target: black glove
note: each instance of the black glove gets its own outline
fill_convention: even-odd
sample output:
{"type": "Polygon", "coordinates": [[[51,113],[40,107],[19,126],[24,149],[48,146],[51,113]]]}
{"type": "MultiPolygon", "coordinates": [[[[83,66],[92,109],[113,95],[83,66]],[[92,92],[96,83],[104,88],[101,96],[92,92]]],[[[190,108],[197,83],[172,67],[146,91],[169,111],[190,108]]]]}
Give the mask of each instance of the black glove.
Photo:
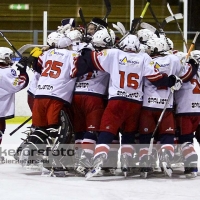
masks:
{"type": "Polygon", "coordinates": [[[199,66],[198,62],[194,59],[192,58],[190,58],[188,62],[188,63],[192,65],[192,67],[198,68],[199,66]]]}
{"type": "Polygon", "coordinates": [[[91,42],[92,38],[92,36],[90,35],[86,35],[88,36],[83,36],[82,38],[82,42],[89,43],[91,42]]]}
{"type": "Polygon", "coordinates": [[[16,65],[17,66],[17,70],[21,71],[19,72],[22,73],[26,72],[26,71],[28,60],[28,58],[26,57],[22,57],[16,65]]]}
{"type": "Polygon", "coordinates": [[[172,92],[175,90],[179,90],[181,88],[182,84],[182,80],[178,77],[175,75],[171,75],[169,76],[171,87],[170,85],[172,92]]]}

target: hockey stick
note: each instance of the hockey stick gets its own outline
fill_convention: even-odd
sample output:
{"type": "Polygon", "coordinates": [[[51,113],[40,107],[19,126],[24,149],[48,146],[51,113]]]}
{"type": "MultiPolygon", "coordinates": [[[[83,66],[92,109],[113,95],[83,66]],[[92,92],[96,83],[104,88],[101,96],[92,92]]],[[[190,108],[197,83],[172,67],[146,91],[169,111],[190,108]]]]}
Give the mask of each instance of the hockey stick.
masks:
{"type": "Polygon", "coordinates": [[[147,23],[143,22],[139,25],[143,28],[146,29],[147,29],[156,34],[158,38],[159,37],[160,39],[160,35],[157,29],[151,25],[147,23]]]}
{"type": "Polygon", "coordinates": [[[106,13],[103,19],[105,22],[106,20],[109,15],[111,11],[111,5],[109,0],[104,0],[105,6],[106,4],[106,9],[107,9],[106,13]]]}
{"type": "MultiPolygon", "coordinates": [[[[165,18],[161,24],[161,27],[164,28],[166,24],[174,20],[175,19],[171,16],[169,16],[165,18]]],[[[183,14],[181,13],[176,13],[178,14],[174,14],[175,18],[178,20],[179,19],[183,19],[183,14]]]]}
{"type": "Polygon", "coordinates": [[[118,32],[119,30],[119,32],[123,37],[124,35],[124,34],[120,27],[117,25],[113,23],[112,24],[113,28],[115,28],[118,32]]]}
{"type": "Polygon", "coordinates": [[[178,22],[178,21],[172,11],[170,7],[169,3],[167,3],[167,7],[171,15],[174,19],[180,32],[182,36],[183,41],[187,50],[188,50],[187,44],[184,37],[183,33],[178,22]]]}
{"type": "Polygon", "coordinates": [[[23,126],[29,121],[32,119],[32,116],[30,117],[26,120],[19,126],[15,129],[9,134],[11,136],[23,126]]]}
{"type": "Polygon", "coordinates": [[[159,32],[163,35],[164,35],[165,38],[168,46],[170,50],[171,49],[172,49],[171,45],[168,40],[168,38],[167,38],[165,33],[163,29],[156,16],[150,4],[149,7],[151,13],[153,17],[156,22],[156,23],[159,28],[159,32]]]}
{"type": "Polygon", "coordinates": [[[130,34],[134,34],[136,31],[139,25],[145,14],[147,10],[151,0],[147,0],[146,4],[141,14],[139,19],[133,19],[132,22],[131,26],[131,30],[126,33],[119,41],[115,46],[116,46],[122,41],[130,34]]]}
{"type": "MultiPolygon", "coordinates": [[[[148,151],[148,156],[150,156],[152,153],[154,138],[156,132],[160,124],[165,113],[165,112],[170,100],[171,100],[173,93],[172,89],[170,93],[170,94],[166,102],[162,112],[159,118],[153,133],[151,137],[150,143],[148,151]]],[[[190,47],[186,56],[185,62],[185,64],[187,60],[190,54],[190,53],[194,47],[194,46],[199,35],[199,32],[196,32],[195,36],[190,47]]],[[[150,160],[150,157],[148,157],[149,158],[150,160]]]]}
{"type": "Polygon", "coordinates": [[[82,21],[84,28],[84,35],[87,36],[87,24],[84,17],[82,9],[80,7],[79,11],[79,15],[82,21]]]}
{"type": "Polygon", "coordinates": [[[120,28],[123,33],[124,36],[126,34],[126,30],[124,26],[121,22],[117,22],[117,26],[120,28]]]}
{"type": "MultiPolygon", "coordinates": [[[[23,52],[30,48],[35,47],[42,47],[40,48],[44,47],[48,47],[48,45],[43,45],[31,44],[28,44],[24,45],[18,49],[18,52],[21,54],[25,53],[23,52]]],[[[15,53],[15,56],[17,56],[17,53],[15,53]]]]}
{"type": "Polygon", "coordinates": [[[150,1],[152,0],[147,0],[146,4],[143,10],[137,23],[132,32],[132,34],[135,34],[138,28],[140,23],[144,16],[150,4],[150,1]]]}
{"type": "Polygon", "coordinates": [[[0,30],[1,37],[2,36],[6,41],[13,49],[19,56],[19,57],[23,57],[22,56],[18,51],[11,43],[0,30]]]}

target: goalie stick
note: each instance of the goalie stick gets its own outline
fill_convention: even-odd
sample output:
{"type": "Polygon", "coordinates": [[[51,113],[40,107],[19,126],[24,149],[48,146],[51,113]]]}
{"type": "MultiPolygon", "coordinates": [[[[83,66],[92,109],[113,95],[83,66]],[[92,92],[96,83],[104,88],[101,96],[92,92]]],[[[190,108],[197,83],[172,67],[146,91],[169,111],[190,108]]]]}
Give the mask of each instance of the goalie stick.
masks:
{"type": "Polygon", "coordinates": [[[171,15],[174,19],[180,32],[184,43],[187,50],[188,50],[187,44],[182,31],[178,22],[178,21],[172,11],[170,7],[169,3],[167,3],[167,7],[171,15]]]}
{"type": "MultiPolygon", "coordinates": [[[[48,47],[48,45],[43,45],[31,44],[27,44],[25,45],[24,45],[18,49],[18,52],[21,54],[23,54],[27,49],[35,47],[42,47],[40,48],[44,47],[48,47]]],[[[19,54],[15,53],[15,57],[16,56],[19,54]]]]}
{"type": "Polygon", "coordinates": [[[22,56],[18,51],[11,43],[0,30],[0,34],[6,41],[13,49],[18,55],[21,59],[22,56]]]}
{"type": "MultiPolygon", "coordinates": [[[[168,104],[170,100],[172,97],[173,92],[171,91],[169,96],[166,102],[162,112],[159,118],[153,133],[151,137],[150,143],[148,151],[148,159],[150,159],[150,157],[149,157],[152,153],[154,138],[156,132],[160,124],[160,122],[161,122],[165,112],[168,104]]],[[[196,32],[195,36],[190,47],[186,56],[185,62],[185,64],[196,42],[198,35],[199,37],[199,32],[196,32]]]]}
{"type": "Polygon", "coordinates": [[[32,119],[32,116],[27,119],[20,125],[9,134],[11,136],[16,132],[23,126],[32,119]]]}
{"type": "Polygon", "coordinates": [[[107,9],[106,13],[103,19],[105,22],[106,20],[109,15],[111,11],[111,5],[109,0],[104,0],[105,6],[106,4],[106,9],[107,9]]]}

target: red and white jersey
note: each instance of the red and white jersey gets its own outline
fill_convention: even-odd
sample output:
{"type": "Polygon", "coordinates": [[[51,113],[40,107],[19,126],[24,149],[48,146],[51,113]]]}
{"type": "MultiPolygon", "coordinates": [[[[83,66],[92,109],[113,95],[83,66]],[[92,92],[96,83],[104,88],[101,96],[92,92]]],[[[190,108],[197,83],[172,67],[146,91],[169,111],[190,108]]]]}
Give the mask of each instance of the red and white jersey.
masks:
{"type": "Polygon", "coordinates": [[[177,91],[175,93],[176,113],[178,114],[185,113],[195,114],[199,113],[200,116],[200,78],[196,75],[188,82],[187,83],[183,83],[182,87],[177,91]]]}
{"type": "Polygon", "coordinates": [[[14,117],[15,109],[15,93],[26,87],[27,83],[28,80],[26,75],[17,75],[17,73],[15,69],[11,68],[0,68],[0,111],[0,118],[10,118],[14,117]]]}
{"type": "Polygon", "coordinates": [[[35,98],[42,98],[46,97],[51,98],[57,98],[67,102],[71,103],[73,95],[74,88],[76,80],[76,78],[71,78],[72,70],[74,65],[73,64],[74,58],[77,57],[77,53],[73,51],[71,51],[64,49],[50,49],[42,54],[38,59],[38,66],[42,67],[42,72],[38,82],[37,89],[35,93],[35,98]]]}
{"type": "Polygon", "coordinates": [[[113,97],[120,97],[127,98],[131,100],[141,101],[142,103],[143,97],[143,92],[142,88],[143,84],[143,77],[147,77],[152,80],[158,80],[161,76],[158,71],[154,68],[154,64],[151,58],[145,53],[130,53],[122,51],[118,49],[108,49],[100,52],[99,53],[95,52],[92,53],[92,59],[93,63],[98,70],[105,71],[110,74],[109,89],[109,99],[113,97]]]}
{"type": "Polygon", "coordinates": [[[40,74],[39,73],[35,71],[31,80],[29,84],[28,92],[29,94],[34,96],[36,91],[38,82],[40,77],[40,74]]]}
{"type": "Polygon", "coordinates": [[[77,80],[75,88],[75,93],[93,93],[103,95],[107,95],[109,79],[110,76],[109,73],[96,70],[92,72],[88,72],[88,73],[83,75],[83,76],[78,77],[77,80]]]}
{"type": "MultiPolygon", "coordinates": [[[[187,78],[188,74],[190,74],[193,68],[189,65],[182,66],[178,57],[172,54],[161,57],[157,57],[153,58],[153,60],[156,64],[155,63],[155,68],[157,68],[161,74],[165,74],[169,76],[174,75],[182,77],[182,79],[187,78]]],[[[145,79],[144,90],[144,95],[143,106],[145,107],[149,107],[154,108],[163,109],[171,91],[169,87],[163,88],[164,87],[158,88],[152,84],[149,80],[145,79]]],[[[167,108],[172,108],[173,106],[173,98],[171,98],[167,108]]]]}

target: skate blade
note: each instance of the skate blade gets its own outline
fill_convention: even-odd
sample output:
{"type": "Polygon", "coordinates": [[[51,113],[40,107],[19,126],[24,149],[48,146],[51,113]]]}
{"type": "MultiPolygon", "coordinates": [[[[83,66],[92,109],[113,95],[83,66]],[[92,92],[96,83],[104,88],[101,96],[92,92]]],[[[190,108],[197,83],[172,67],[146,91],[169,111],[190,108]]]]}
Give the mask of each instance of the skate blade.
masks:
{"type": "Polygon", "coordinates": [[[87,173],[85,176],[86,180],[88,180],[95,176],[101,171],[101,167],[96,167],[98,168],[95,168],[87,173]]]}
{"type": "Polygon", "coordinates": [[[148,174],[148,172],[141,172],[140,175],[140,177],[146,179],[148,174]]]}
{"type": "Polygon", "coordinates": [[[166,162],[162,162],[163,170],[164,168],[164,173],[170,177],[172,176],[172,172],[173,172],[171,168],[168,167],[166,162]]]}
{"type": "Polygon", "coordinates": [[[76,172],[84,176],[87,174],[88,170],[89,169],[84,168],[86,167],[78,166],[75,170],[76,172]]]}

